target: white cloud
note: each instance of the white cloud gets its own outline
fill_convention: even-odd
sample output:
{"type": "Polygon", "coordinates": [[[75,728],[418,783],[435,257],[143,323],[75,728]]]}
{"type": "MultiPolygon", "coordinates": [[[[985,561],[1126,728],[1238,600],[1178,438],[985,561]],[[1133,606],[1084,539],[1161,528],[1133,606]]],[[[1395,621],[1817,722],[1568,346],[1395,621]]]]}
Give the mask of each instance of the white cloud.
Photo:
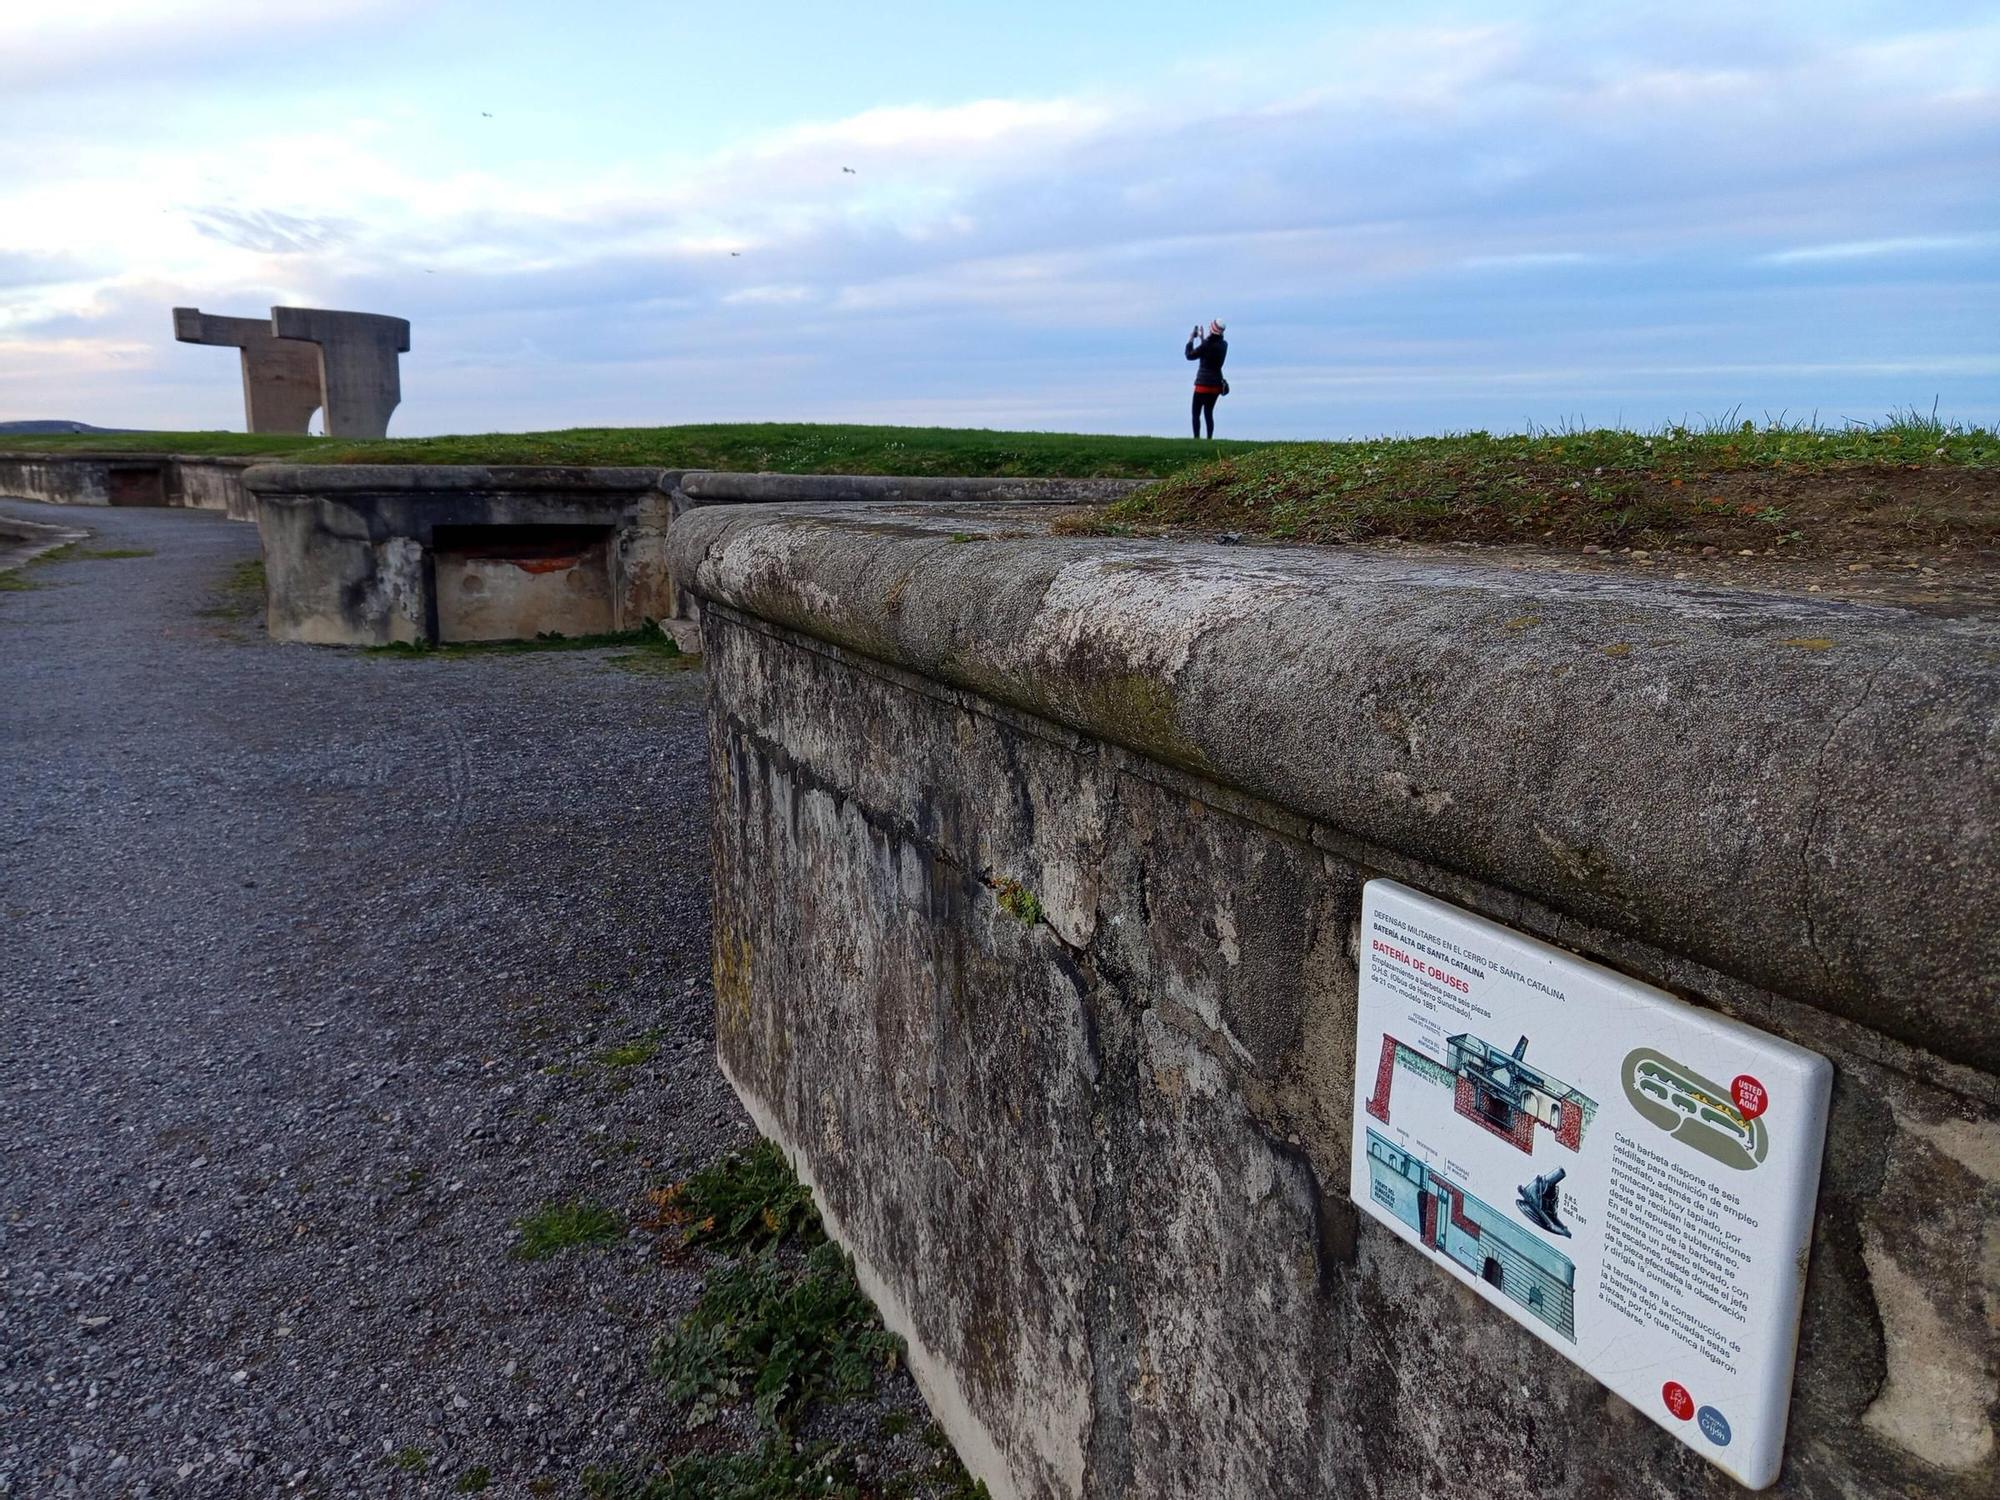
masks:
{"type": "Polygon", "coordinates": [[[1848,241],[1798,247],[1757,257],[1762,264],[1779,265],[1860,260],[1984,248],[2000,244],[2000,234],[1971,234],[1898,237],[1848,241]]]}

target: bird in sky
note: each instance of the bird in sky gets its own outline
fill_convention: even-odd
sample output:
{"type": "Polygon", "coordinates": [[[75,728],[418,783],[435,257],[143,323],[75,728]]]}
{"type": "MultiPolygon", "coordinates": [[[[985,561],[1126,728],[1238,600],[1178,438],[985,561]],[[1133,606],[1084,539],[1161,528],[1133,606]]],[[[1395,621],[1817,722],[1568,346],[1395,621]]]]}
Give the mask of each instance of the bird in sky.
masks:
{"type": "Polygon", "coordinates": [[[730,251],[731,258],[740,258],[741,252],[735,251],[730,251]]]}
{"type": "Polygon", "coordinates": [[[494,118],[493,114],[490,112],[482,111],[481,114],[483,118],[489,119],[494,118]]]}
{"type": "Polygon", "coordinates": [[[851,167],[842,166],[841,172],[848,175],[857,175],[856,170],[851,167]]]}

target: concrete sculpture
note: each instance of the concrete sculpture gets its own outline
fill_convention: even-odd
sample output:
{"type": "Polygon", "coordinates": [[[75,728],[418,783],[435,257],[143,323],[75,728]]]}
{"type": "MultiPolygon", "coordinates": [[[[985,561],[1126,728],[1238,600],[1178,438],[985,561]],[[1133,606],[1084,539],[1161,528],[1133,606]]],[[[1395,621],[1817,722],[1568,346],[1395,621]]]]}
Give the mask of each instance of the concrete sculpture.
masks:
{"type": "Polygon", "coordinates": [[[269,320],[204,314],[197,308],[174,308],[173,312],[175,336],[179,342],[236,348],[240,350],[247,428],[250,433],[307,433],[311,414],[323,404],[319,355],[309,346],[277,338],[269,320]]]}
{"type": "Polygon", "coordinates": [[[272,309],[272,327],[278,338],[318,344],[323,391],[326,433],[332,436],[375,438],[384,437],[390,416],[400,401],[399,354],[411,349],[409,321],[384,315],[310,308],[276,307],[272,309]]]}
{"type": "Polygon", "coordinates": [[[400,400],[399,355],[411,348],[409,321],[385,315],[313,308],[274,307],[269,321],[208,315],[193,308],[174,308],[175,336],[181,342],[237,347],[241,350],[248,431],[304,433],[313,410],[323,409],[324,431],[330,436],[377,438],[385,436],[389,419],[400,400]]]}

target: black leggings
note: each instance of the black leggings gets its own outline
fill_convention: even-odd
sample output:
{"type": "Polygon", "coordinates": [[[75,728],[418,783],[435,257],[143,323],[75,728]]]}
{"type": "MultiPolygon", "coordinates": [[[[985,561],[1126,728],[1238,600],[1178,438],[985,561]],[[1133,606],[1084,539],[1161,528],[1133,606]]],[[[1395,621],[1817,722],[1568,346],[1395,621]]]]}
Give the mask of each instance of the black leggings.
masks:
{"type": "Polygon", "coordinates": [[[1206,417],[1207,435],[1211,440],[1214,435],[1214,414],[1219,392],[1205,392],[1197,390],[1193,395],[1192,410],[1193,438],[1200,439],[1203,435],[1202,427],[1204,415],[1206,417]]]}

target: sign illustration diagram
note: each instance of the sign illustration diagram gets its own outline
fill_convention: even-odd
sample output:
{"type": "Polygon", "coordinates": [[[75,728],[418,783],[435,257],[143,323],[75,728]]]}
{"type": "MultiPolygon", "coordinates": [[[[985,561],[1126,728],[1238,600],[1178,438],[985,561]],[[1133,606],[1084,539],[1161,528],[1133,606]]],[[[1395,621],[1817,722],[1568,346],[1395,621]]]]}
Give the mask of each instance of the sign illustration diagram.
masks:
{"type": "MultiPolygon", "coordinates": [[[[1350,1192],[1358,1206],[1446,1276],[1462,1283],[1746,1486],[1762,1489],[1779,1474],[1831,1075],[1823,1057],[1385,879],[1364,888],[1350,1192]]],[[[1426,1296],[1421,1277],[1402,1295],[1426,1296]]]]}
{"type": "Polygon", "coordinates": [[[1520,1187],[1517,1198],[1517,1210],[1538,1227],[1552,1234],[1567,1238],[1573,1233],[1561,1220],[1559,1188],[1567,1170],[1559,1167],[1551,1173],[1536,1177],[1533,1182],[1520,1187]]]}
{"type": "Polygon", "coordinates": [[[1417,1229],[1422,1243],[1446,1256],[1510,1298],[1565,1338],[1574,1339],[1574,1264],[1492,1206],[1466,1192],[1371,1129],[1367,1148],[1373,1201],[1387,1208],[1405,1223],[1417,1229]]]}
{"type": "Polygon", "coordinates": [[[1573,1151],[1580,1149],[1583,1132],[1596,1111],[1596,1101],[1524,1062],[1529,1040],[1524,1034],[1508,1052],[1469,1032],[1449,1037],[1443,1067],[1387,1034],[1383,1035],[1374,1091],[1368,1100],[1367,1113],[1388,1124],[1390,1098],[1396,1067],[1453,1090],[1453,1108],[1462,1116],[1532,1156],[1534,1126],[1544,1126],[1556,1140],[1573,1151]]]}

